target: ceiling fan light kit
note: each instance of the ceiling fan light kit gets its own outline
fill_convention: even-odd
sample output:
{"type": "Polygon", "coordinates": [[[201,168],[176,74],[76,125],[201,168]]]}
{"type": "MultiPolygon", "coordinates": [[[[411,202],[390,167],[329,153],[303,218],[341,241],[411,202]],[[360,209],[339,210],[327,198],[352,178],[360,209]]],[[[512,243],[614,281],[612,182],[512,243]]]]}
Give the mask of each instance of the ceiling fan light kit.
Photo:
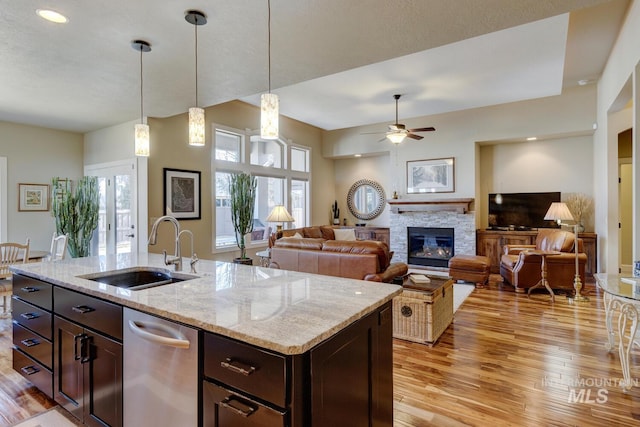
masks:
{"type": "MultiPolygon", "coordinates": [[[[398,101],[402,95],[399,94],[394,94],[395,104],[395,108],[396,112],[395,117],[395,123],[388,126],[389,129],[386,133],[386,139],[393,143],[397,145],[403,142],[406,137],[417,140],[423,139],[423,137],[414,132],[422,132],[435,131],[435,127],[427,127],[411,129],[407,130],[405,125],[398,123],[398,101]]],[[[383,138],[381,141],[385,139],[383,138]]]]}
{"type": "Polygon", "coordinates": [[[194,25],[195,33],[195,101],[196,106],[189,108],[189,120],[188,124],[189,132],[189,145],[194,146],[205,146],[205,112],[203,108],[198,107],[198,32],[197,30],[198,26],[206,24],[207,22],[206,16],[202,12],[195,10],[188,10],[185,15],[185,20],[194,25]]]}

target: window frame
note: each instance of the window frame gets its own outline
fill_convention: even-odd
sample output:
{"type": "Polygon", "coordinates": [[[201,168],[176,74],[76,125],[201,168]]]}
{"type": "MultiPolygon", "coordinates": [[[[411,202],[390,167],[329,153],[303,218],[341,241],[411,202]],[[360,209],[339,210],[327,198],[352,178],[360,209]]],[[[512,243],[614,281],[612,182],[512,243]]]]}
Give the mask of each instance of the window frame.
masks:
{"type": "MultiPolygon", "coordinates": [[[[307,181],[306,192],[304,225],[295,224],[297,228],[309,224],[311,207],[311,157],[312,153],[311,148],[300,144],[295,144],[290,140],[281,136],[274,141],[282,145],[282,168],[250,164],[251,144],[260,138],[258,130],[243,130],[237,129],[217,123],[212,123],[211,166],[212,172],[211,176],[213,192],[212,197],[212,231],[211,241],[213,254],[238,250],[236,245],[217,246],[216,241],[217,232],[216,221],[217,213],[216,172],[231,173],[245,173],[255,176],[283,179],[284,183],[284,204],[291,212],[291,180],[307,181]],[[240,149],[240,162],[234,162],[215,158],[216,140],[216,134],[217,130],[241,136],[240,149]],[[293,170],[290,167],[291,148],[306,151],[307,166],[308,172],[293,170]]],[[[267,246],[268,239],[252,241],[248,235],[246,248],[259,248],[267,246]]]]}

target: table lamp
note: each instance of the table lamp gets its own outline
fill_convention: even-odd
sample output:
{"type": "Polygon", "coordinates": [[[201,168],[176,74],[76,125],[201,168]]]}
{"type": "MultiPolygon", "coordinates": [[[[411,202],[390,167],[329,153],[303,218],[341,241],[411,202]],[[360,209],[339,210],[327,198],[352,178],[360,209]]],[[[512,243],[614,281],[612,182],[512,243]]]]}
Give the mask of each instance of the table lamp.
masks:
{"type": "MultiPolygon", "coordinates": [[[[564,221],[573,221],[574,219],[565,202],[553,202],[550,206],[544,218],[546,220],[555,220],[559,225],[570,226],[572,225],[563,222],[564,221]]],[[[575,237],[574,247],[575,251],[575,270],[574,285],[575,295],[572,300],[579,302],[589,301],[589,298],[581,294],[582,284],[579,273],[578,242],[578,224],[577,222],[573,225],[575,237]]]]}
{"type": "Polygon", "coordinates": [[[276,231],[278,232],[282,230],[282,223],[287,222],[294,222],[294,219],[283,205],[276,205],[272,210],[268,217],[266,219],[267,222],[274,222],[278,223],[276,226],[276,231]]]}

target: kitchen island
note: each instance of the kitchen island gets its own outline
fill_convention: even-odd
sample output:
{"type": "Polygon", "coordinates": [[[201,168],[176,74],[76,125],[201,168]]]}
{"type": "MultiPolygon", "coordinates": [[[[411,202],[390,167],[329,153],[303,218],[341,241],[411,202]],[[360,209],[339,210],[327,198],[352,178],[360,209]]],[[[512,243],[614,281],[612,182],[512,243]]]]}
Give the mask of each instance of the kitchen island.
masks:
{"type": "MultiPolygon", "coordinates": [[[[193,279],[140,290],[121,288],[86,279],[102,272],[152,267],[166,271],[162,255],[142,253],[72,259],[61,262],[19,265],[12,268],[19,280],[35,280],[52,286],[51,305],[30,301],[28,292],[22,301],[19,290],[32,288],[28,283],[14,292],[14,300],[33,308],[50,309],[54,333],[50,335],[53,361],[45,360],[44,371],[51,365],[52,395],[58,400],[58,387],[64,383],[61,372],[65,363],[56,360],[63,352],[55,337],[64,336],[54,323],[82,323],[71,314],[59,313],[56,307],[69,294],[91,297],[97,302],[156,316],[195,329],[199,336],[197,369],[198,391],[195,403],[200,425],[255,425],[275,425],[290,426],[339,424],[349,418],[352,425],[392,425],[392,366],[391,343],[392,321],[390,301],[401,292],[400,286],[210,261],[200,261],[193,279]],[[266,423],[258,418],[261,411],[268,414],[266,423]],[[233,416],[242,416],[243,424],[235,423],[233,416]],[[269,383],[256,385],[260,378],[269,383]],[[233,352],[243,355],[234,358],[233,352]]],[[[114,332],[104,333],[106,338],[121,346],[126,368],[127,343],[115,327],[114,332]]],[[[80,324],[85,329],[72,337],[86,336],[99,328],[90,324],[80,324]]],[[[27,362],[40,362],[25,350],[16,348],[13,353],[28,358],[27,362]]],[[[131,400],[125,385],[124,396],[115,395],[114,402],[131,400]]],[[[112,425],[128,425],[115,412],[112,425]]],[[[77,311],[94,310],[83,303],[71,308],[77,311]]],[[[92,414],[77,417],[90,426],[92,414]]],[[[73,352],[83,344],[72,341],[73,352]]],[[[90,351],[87,356],[76,356],[91,363],[90,351]]],[[[128,325],[120,320],[123,330],[128,325]]]]}

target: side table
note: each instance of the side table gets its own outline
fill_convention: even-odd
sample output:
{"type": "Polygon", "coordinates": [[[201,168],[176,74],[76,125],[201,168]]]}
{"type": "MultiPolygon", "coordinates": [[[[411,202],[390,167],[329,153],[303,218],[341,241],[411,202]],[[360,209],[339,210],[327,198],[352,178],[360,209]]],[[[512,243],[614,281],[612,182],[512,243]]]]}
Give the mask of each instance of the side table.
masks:
{"type": "Polygon", "coordinates": [[[256,255],[260,257],[260,265],[263,267],[269,267],[270,263],[270,250],[265,250],[256,252],[256,255]]]}
{"type": "Polygon", "coordinates": [[[539,255],[541,258],[541,279],[533,287],[529,288],[527,296],[530,296],[530,292],[534,289],[539,287],[544,286],[550,294],[552,303],[555,301],[555,296],[552,289],[549,284],[547,278],[547,270],[546,259],[548,256],[559,255],[562,253],[557,251],[533,250],[528,250],[526,254],[539,255]]]}

